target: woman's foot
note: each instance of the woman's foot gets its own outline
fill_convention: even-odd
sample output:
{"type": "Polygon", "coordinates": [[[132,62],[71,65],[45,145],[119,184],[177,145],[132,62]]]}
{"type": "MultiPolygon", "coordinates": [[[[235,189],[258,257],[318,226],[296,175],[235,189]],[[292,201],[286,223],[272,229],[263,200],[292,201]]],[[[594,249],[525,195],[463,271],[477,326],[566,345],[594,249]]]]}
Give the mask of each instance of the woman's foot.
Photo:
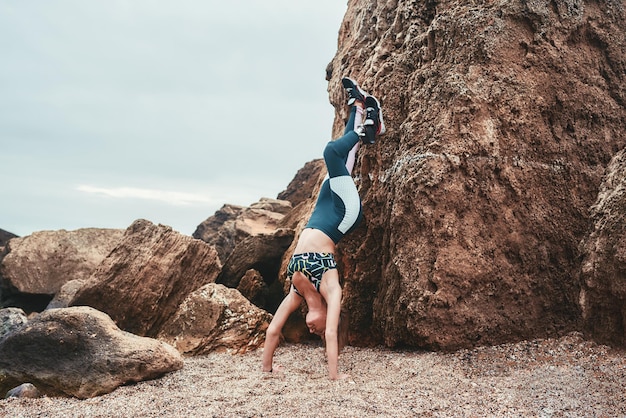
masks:
{"type": "Polygon", "coordinates": [[[381,135],[385,133],[386,129],[384,123],[382,110],[378,101],[374,96],[368,96],[365,98],[366,116],[364,123],[365,129],[365,138],[362,140],[366,143],[373,144],[377,135],[381,135]]]}
{"type": "Polygon", "coordinates": [[[365,103],[365,100],[368,95],[365,91],[361,89],[359,85],[353,80],[347,77],[342,78],[342,85],[346,90],[349,96],[347,104],[352,106],[356,101],[360,101],[361,103],[365,103]]]}

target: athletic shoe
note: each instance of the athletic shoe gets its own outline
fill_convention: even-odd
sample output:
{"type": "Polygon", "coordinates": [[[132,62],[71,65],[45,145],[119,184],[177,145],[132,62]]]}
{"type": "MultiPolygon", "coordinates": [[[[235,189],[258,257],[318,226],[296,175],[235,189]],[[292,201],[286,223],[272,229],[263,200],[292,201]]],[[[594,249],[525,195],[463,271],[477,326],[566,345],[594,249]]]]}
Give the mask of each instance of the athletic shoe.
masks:
{"type": "Polygon", "coordinates": [[[386,130],[383,118],[382,110],[378,101],[374,96],[367,96],[365,100],[366,112],[366,116],[364,124],[366,128],[366,138],[369,144],[374,144],[376,135],[380,135],[384,134],[386,130]]]}
{"type": "Polygon", "coordinates": [[[355,101],[360,100],[361,102],[365,102],[365,98],[369,95],[365,91],[361,89],[359,85],[353,80],[345,76],[342,80],[342,85],[346,90],[349,96],[347,104],[352,105],[355,101]]]}
{"type": "Polygon", "coordinates": [[[360,136],[361,142],[364,144],[374,144],[376,139],[376,128],[372,125],[364,125],[363,128],[363,132],[360,136]]]}

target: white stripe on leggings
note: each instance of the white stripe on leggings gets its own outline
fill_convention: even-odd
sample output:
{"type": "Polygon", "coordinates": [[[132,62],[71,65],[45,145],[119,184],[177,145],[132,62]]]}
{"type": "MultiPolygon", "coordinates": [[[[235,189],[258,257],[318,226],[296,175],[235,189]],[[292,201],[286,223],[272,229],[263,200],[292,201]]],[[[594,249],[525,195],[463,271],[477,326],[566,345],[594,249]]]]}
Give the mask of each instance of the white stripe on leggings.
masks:
{"type": "Polygon", "coordinates": [[[358,219],[360,208],[360,200],[356,186],[351,176],[337,176],[339,177],[330,178],[330,188],[336,195],[340,197],[344,204],[345,208],[345,213],[343,218],[337,229],[344,234],[355,224],[358,219]]]}

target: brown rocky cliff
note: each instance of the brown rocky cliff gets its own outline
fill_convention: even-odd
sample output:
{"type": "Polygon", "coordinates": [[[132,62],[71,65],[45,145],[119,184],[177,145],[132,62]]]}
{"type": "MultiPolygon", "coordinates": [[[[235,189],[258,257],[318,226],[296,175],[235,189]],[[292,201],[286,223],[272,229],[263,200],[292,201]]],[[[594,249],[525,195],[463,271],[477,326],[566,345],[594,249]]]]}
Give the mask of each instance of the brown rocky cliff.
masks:
{"type": "Polygon", "coordinates": [[[589,230],[591,212],[606,167],[612,156],[626,145],[626,27],[623,2],[569,1],[377,1],[351,0],[339,33],[338,52],[327,68],[331,101],[338,111],[334,130],[338,137],[346,110],[340,78],[348,75],[362,82],[364,88],[381,99],[388,131],[374,146],[362,148],[356,175],[367,221],[340,245],[340,260],[345,281],[345,306],[351,313],[352,344],[383,342],[390,346],[405,345],[446,349],[558,334],[581,326],[578,244],[589,230]]]}

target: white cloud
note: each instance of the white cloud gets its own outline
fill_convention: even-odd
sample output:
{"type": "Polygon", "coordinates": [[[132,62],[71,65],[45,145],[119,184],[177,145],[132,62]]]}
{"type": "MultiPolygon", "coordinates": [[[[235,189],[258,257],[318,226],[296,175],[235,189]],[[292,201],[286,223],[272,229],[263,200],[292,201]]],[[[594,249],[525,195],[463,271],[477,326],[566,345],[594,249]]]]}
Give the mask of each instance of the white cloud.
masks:
{"type": "Polygon", "coordinates": [[[197,203],[206,204],[214,203],[211,198],[204,194],[153,189],[149,189],[128,187],[117,187],[111,188],[99,187],[88,185],[79,185],[76,189],[81,192],[98,195],[110,198],[129,199],[137,199],[158,201],[167,203],[172,205],[183,206],[197,203]]]}

